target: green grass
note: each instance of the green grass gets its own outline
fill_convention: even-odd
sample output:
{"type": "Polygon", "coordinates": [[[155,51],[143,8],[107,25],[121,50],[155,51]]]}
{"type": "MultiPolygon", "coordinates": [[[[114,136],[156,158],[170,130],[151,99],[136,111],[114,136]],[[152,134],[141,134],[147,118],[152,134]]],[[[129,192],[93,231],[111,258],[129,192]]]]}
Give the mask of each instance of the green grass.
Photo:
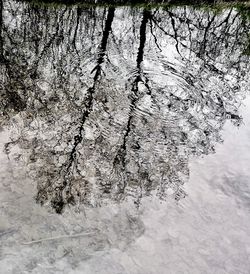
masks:
{"type": "MultiPolygon", "coordinates": [[[[184,6],[189,6],[194,8],[203,10],[212,11],[217,14],[220,14],[224,9],[234,8],[239,11],[240,15],[246,22],[250,22],[250,0],[246,1],[222,1],[215,3],[211,4],[206,0],[189,0],[173,0],[170,2],[165,2],[161,0],[151,0],[150,2],[144,1],[136,1],[128,0],[130,1],[117,0],[119,1],[114,0],[108,1],[100,0],[96,3],[92,0],[86,0],[88,1],[80,0],[22,0],[18,0],[22,2],[27,2],[36,7],[41,7],[60,8],[63,6],[76,6],[88,9],[98,7],[132,7],[148,9],[159,8],[167,9],[172,8],[184,6]]],[[[249,53],[249,47],[247,51],[249,53]]]]}
{"type": "Polygon", "coordinates": [[[106,1],[100,0],[95,3],[95,1],[87,0],[88,1],[80,0],[40,0],[42,1],[36,0],[24,0],[24,2],[28,2],[34,5],[38,6],[42,6],[59,7],[63,5],[72,6],[76,5],[84,8],[101,7],[115,7],[124,6],[144,8],[149,8],[164,7],[162,8],[181,6],[192,6],[202,8],[212,9],[216,11],[220,11],[226,8],[235,7],[242,12],[246,12],[247,9],[249,18],[250,1],[232,1],[228,2],[222,1],[215,3],[211,3],[211,1],[203,0],[173,0],[170,2],[166,2],[158,0],[150,1],[130,1],[132,0],[125,1],[121,0],[115,1],[116,0],[106,1]]]}

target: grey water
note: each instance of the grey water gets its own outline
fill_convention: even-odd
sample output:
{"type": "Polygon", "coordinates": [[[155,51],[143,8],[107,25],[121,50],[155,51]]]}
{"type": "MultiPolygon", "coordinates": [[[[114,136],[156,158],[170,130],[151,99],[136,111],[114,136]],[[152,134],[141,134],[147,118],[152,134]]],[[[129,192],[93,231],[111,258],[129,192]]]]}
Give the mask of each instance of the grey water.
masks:
{"type": "MultiPolygon", "coordinates": [[[[248,170],[250,130],[249,121],[250,106],[249,101],[249,11],[235,7],[218,10],[205,7],[119,7],[35,5],[11,0],[1,0],[0,25],[0,104],[1,174],[0,181],[3,218],[0,227],[4,237],[9,234],[0,257],[2,268],[1,273],[85,273],[249,273],[250,265],[249,235],[250,177],[248,170]],[[29,250],[16,246],[12,237],[25,242],[50,236],[57,231],[71,235],[79,225],[90,231],[101,228],[91,244],[74,239],[71,246],[62,251],[60,245],[39,246],[29,250]],[[72,229],[73,224],[80,216],[86,220],[72,229]],[[142,256],[151,258],[144,268],[142,256]],[[85,254],[79,248],[86,245],[90,251],[85,254]],[[133,253],[129,248],[134,249],[133,259],[124,256],[133,253]],[[39,266],[37,257],[45,257],[39,266]],[[94,254],[99,251],[103,252],[101,258],[94,254]],[[10,252],[20,261],[17,265],[10,252]],[[196,237],[196,233],[206,238],[202,240],[196,237]],[[220,229],[226,227],[224,236],[220,229]],[[58,258],[65,260],[61,266],[58,258]],[[192,226],[197,223],[197,230],[192,226]],[[152,256],[150,249],[155,249],[152,256]],[[24,256],[28,261],[23,263],[24,256]]],[[[70,245],[71,240],[64,245],[70,245]]]]}

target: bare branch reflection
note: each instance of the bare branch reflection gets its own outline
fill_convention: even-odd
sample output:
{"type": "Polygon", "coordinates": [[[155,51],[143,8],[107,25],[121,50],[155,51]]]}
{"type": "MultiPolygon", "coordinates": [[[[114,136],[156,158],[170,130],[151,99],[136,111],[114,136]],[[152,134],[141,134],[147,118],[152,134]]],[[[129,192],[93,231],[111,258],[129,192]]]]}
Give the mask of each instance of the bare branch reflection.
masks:
{"type": "Polygon", "coordinates": [[[209,10],[198,10],[190,7],[141,9],[135,13],[132,8],[83,8],[79,6],[58,8],[48,7],[38,8],[31,5],[9,0],[0,1],[0,59],[1,65],[0,126],[12,128],[12,141],[5,146],[5,152],[16,161],[24,161],[27,166],[27,172],[37,184],[36,202],[53,207],[57,213],[61,213],[67,204],[97,206],[111,202],[120,202],[131,197],[138,207],[144,196],[156,195],[161,199],[171,196],[178,201],[186,195],[183,186],[189,176],[189,157],[213,153],[215,144],[222,141],[220,132],[227,119],[239,126],[242,122],[238,109],[247,91],[249,64],[249,58],[246,53],[249,23],[237,9],[227,9],[219,13],[209,10]]]}

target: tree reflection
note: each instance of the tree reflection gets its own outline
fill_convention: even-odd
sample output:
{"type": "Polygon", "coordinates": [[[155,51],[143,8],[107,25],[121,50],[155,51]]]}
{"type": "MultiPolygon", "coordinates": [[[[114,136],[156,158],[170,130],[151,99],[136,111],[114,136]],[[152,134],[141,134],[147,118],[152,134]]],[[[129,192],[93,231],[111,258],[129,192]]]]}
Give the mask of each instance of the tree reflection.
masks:
{"type": "Polygon", "coordinates": [[[172,195],[177,201],[186,195],[182,187],[189,177],[188,161],[190,157],[214,152],[214,144],[221,141],[220,131],[226,121],[230,120],[237,126],[241,124],[238,109],[246,91],[247,75],[249,68],[249,58],[243,54],[247,44],[249,23],[234,9],[226,10],[219,14],[208,10],[197,10],[187,7],[167,9],[137,10],[126,8],[94,8],[84,9],[80,7],[40,8],[8,0],[1,3],[0,41],[1,65],[1,125],[12,129],[12,140],[4,147],[8,156],[27,163],[28,174],[37,182],[37,202],[49,205],[61,214],[66,204],[98,206],[111,201],[118,202],[131,197],[138,206],[145,195],[157,195],[162,199],[172,195]]]}

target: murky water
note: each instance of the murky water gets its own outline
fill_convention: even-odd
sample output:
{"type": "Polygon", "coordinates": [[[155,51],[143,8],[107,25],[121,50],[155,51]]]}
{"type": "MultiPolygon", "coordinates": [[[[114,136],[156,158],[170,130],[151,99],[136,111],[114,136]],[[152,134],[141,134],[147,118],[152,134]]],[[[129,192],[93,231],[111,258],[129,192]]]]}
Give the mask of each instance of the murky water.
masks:
{"type": "Polygon", "coordinates": [[[1,182],[1,209],[3,213],[0,222],[0,240],[3,234],[3,246],[0,258],[5,273],[46,273],[80,273],[249,273],[250,241],[249,205],[250,193],[248,164],[250,156],[248,140],[250,136],[249,118],[250,106],[248,96],[250,83],[249,74],[249,15],[247,10],[232,8],[218,11],[207,8],[179,7],[166,8],[94,7],[40,7],[5,0],[1,2],[0,32],[1,90],[0,98],[1,182]],[[30,241],[44,238],[49,243],[34,246],[30,241]],[[23,247],[20,242],[28,242],[32,247],[23,247]],[[60,235],[70,238],[49,239],[60,235]],[[150,258],[147,263],[142,261],[144,257],[150,258]],[[82,232],[92,234],[86,238],[82,232]]]}

